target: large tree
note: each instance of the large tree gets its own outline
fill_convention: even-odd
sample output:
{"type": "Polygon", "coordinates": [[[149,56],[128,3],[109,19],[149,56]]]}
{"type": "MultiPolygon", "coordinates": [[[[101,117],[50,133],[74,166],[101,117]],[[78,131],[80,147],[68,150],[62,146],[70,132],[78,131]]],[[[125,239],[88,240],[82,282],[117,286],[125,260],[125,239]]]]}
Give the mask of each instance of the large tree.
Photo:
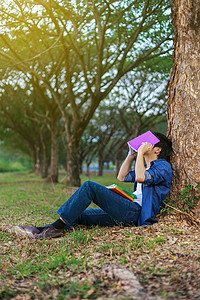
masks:
{"type": "Polygon", "coordinates": [[[173,144],[172,165],[174,174],[172,193],[174,200],[182,189],[191,184],[193,191],[198,197],[199,193],[198,185],[200,182],[200,4],[199,0],[191,0],[187,1],[183,0],[173,0],[172,20],[175,33],[174,44],[173,65],[169,87],[168,114],[168,135],[171,137],[173,144]]]}
{"type": "Polygon", "coordinates": [[[8,69],[16,68],[25,73],[32,83],[44,94],[47,92],[49,96],[59,109],[65,126],[67,145],[67,161],[68,183],[80,186],[79,169],[79,160],[77,156],[77,149],[83,133],[99,104],[110,92],[121,78],[132,70],[156,57],[162,56],[164,58],[170,47],[169,41],[171,37],[171,31],[169,19],[169,1],[141,0],[142,1],[122,0],[97,1],[91,0],[56,0],[46,1],[38,0],[32,1],[10,0],[9,3],[3,3],[0,13],[0,17],[5,28],[3,37],[1,35],[2,50],[0,54],[4,62],[4,67],[8,69]]]}

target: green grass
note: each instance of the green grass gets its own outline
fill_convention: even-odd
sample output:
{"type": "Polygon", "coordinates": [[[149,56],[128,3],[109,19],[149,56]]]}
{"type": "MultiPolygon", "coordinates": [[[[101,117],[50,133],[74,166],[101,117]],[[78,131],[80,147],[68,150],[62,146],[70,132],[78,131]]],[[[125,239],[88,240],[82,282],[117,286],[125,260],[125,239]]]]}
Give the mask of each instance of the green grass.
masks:
{"type": "MultiPolygon", "coordinates": [[[[0,263],[0,270],[6,266],[6,272],[8,276],[8,282],[16,280],[21,281],[31,280],[31,282],[44,292],[49,284],[51,290],[59,286],[57,290],[57,299],[64,299],[67,295],[71,297],[76,294],[84,297],[88,290],[92,289],[93,283],[88,282],[82,283],[71,281],[69,274],[75,274],[86,273],[89,267],[90,255],[93,255],[93,251],[105,251],[106,247],[113,255],[126,253],[124,246],[118,246],[108,243],[108,245],[99,243],[90,250],[87,248],[95,239],[99,241],[106,234],[102,228],[91,228],[87,229],[80,227],[66,235],[63,239],[51,241],[38,241],[28,240],[13,234],[8,234],[0,231],[0,238],[4,245],[3,252],[7,259],[0,263]],[[63,278],[68,282],[63,284],[63,278]],[[68,275],[64,276],[65,272],[68,275]]],[[[64,185],[66,178],[62,176],[60,179],[60,184],[47,184],[38,177],[30,173],[23,172],[19,173],[0,173],[0,182],[5,184],[0,185],[0,215],[1,223],[12,224],[32,225],[36,226],[50,223],[58,217],[56,210],[68,199],[75,189],[64,185]]],[[[105,185],[109,185],[117,181],[111,173],[102,178],[95,176],[90,177],[82,176],[82,183],[89,179],[105,185]]],[[[0,292],[0,297],[7,298],[16,294],[11,287],[5,283],[4,287],[0,292]]],[[[97,298],[96,292],[101,289],[101,284],[98,283],[94,295],[89,297],[97,298]]],[[[102,257],[98,261],[98,268],[102,265],[105,259],[102,257]]],[[[128,183],[128,189],[133,190],[133,185],[128,183]]],[[[91,206],[96,207],[93,203],[91,206]]]]}
{"type": "Polygon", "coordinates": [[[25,171],[23,172],[9,172],[1,173],[0,171],[0,184],[5,183],[15,182],[22,181],[41,181],[41,178],[39,177],[35,174],[30,172],[25,171]]]}
{"type": "MultiPolygon", "coordinates": [[[[159,224],[147,228],[125,227],[114,227],[108,228],[80,226],[66,233],[63,238],[52,240],[34,240],[13,233],[9,233],[4,230],[0,230],[0,299],[9,299],[18,295],[28,295],[34,299],[95,299],[99,297],[109,298],[116,297],[120,299],[131,299],[130,295],[126,293],[119,281],[102,273],[105,265],[121,265],[134,272],[146,290],[149,296],[157,295],[158,299],[171,299],[175,294],[183,295],[182,286],[185,282],[190,292],[192,288],[197,288],[192,282],[188,281],[187,272],[191,272],[194,276],[195,272],[199,272],[200,255],[197,242],[199,237],[195,230],[191,240],[191,235],[185,235],[185,227],[171,222],[168,226],[161,220],[159,224]],[[153,282],[157,288],[153,287],[153,282]]],[[[50,223],[58,218],[56,211],[70,196],[76,190],[65,185],[66,178],[62,176],[59,184],[47,184],[35,175],[27,173],[0,173],[0,182],[5,184],[0,185],[0,220],[3,224],[41,225],[50,223]]],[[[93,176],[89,177],[82,176],[82,183],[87,180],[93,180],[106,186],[117,182],[113,174],[107,174],[102,177],[93,176]]],[[[120,183],[120,185],[132,191],[133,184],[120,183]]]]}
{"type": "MultiPolygon", "coordinates": [[[[63,185],[65,178],[61,177],[60,184],[55,185],[53,184],[47,184],[37,176],[30,173],[23,172],[19,173],[0,173],[0,183],[7,183],[5,186],[0,185],[0,209],[1,207],[0,215],[3,219],[6,215],[6,220],[10,220],[10,222],[15,223],[22,220],[24,224],[29,224],[34,225],[39,222],[40,224],[52,222],[57,216],[56,211],[70,196],[74,191],[74,190],[63,185]]],[[[91,180],[97,182],[106,186],[113,183],[119,183],[112,173],[104,177],[99,177],[95,176],[91,177],[82,176],[81,179],[82,183],[87,180],[91,180]]],[[[133,191],[133,184],[120,183],[121,186],[126,187],[127,190],[133,191]]],[[[92,207],[96,207],[93,204],[92,207]]]]}

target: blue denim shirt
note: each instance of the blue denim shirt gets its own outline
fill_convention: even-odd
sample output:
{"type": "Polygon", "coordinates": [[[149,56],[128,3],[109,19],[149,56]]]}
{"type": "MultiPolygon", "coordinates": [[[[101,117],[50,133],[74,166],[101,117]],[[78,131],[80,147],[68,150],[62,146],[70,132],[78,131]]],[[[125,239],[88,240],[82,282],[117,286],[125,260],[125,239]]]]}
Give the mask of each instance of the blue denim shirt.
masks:
{"type": "MultiPolygon", "coordinates": [[[[142,194],[143,196],[142,201],[142,205],[141,214],[138,223],[139,226],[144,225],[150,225],[158,221],[154,218],[158,213],[162,204],[162,202],[167,196],[171,188],[172,178],[172,169],[170,164],[164,159],[159,159],[152,161],[149,169],[145,171],[145,180],[143,183],[142,194]]],[[[137,183],[135,180],[135,171],[130,171],[126,176],[124,180],[126,182],[134,182],[134,190],[136,190],[137,183]]]]}

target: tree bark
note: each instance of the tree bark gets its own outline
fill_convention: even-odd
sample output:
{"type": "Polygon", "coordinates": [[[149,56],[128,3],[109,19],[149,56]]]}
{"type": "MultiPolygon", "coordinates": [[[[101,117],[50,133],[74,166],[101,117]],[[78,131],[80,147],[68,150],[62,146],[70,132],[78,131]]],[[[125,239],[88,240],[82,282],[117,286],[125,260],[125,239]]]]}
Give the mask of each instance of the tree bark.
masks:
{"type": "Polygon", "coordinates": [[[81,184],[80,175],[79,177],[80,168],[79,161],[78,142],[76,142],[72,136],[69,142],[68,140],[67,149],[67,184],[69,185],[76,186],[80,186],[81,184]]]}
{"type": "Polygon", "coordinates": [[[115,176],[117,177],[121,166],[122,158],[123,151],[125,148],[126,146],[128,152],[127,144],[127,141],[126,139],[120,144],[119,145],[115,155],[115,176]]]}
{"type": "Polygon", "coordinates": [[[117,156],[116,155],[115,162],[115,177],[117,177],[120,169],[121,163],[121,159],[117,156]]]}
{"type": "Polygon", "coordinates": [[[80,161],[79,166],[79,174],[82,175],[82,171],[83,165],[82,161],[80,161]]]}
{"type": "Polygon", "coordinates": [[[41,175],[42,173],[42,178],[47,178],[48,176],[48,169],[49,165],[47,151],[45,143],[44,145],[42,145],[43,154],[42,157],[42,168],[41,175]]]}
{"type": "Polygon", "coordinates": [[[59,146],[58,140],[59,134],[58,135],[58,130],[55,126],[55,128],[52,128],[51,133],[51,157],[50,168],[49,175],[47,179],[48,183],[49,182],[57,183],[58,181],[58,164],[59,156],[58,152],[59,146]]]}
{"type": "Polygon", "coordinates": [[[100,152],[98,156],[98,176],[103,176],[103,171],[104,163],[103,154],[102,156],[100,152]]]}
{"type": "Polygon", "coordinates": [[[43,137],[42,130],[40,133],[40,137],[42,148],[42,163],[41,172],[42,178],[47,178],[48,176],[48,170],[49,164],[47,150],[47,145],[45,143],[45,138],[43,137]]]}
{"type": "Polygon", "coordinates": [[[123,147],[122,149],[121,147],[117,150],[115,158],[115,176],[117,177],[119,172],[122,160],[123,147]]]}
{"type": "Polygon", "coordinates": [[[90,173],[89,170],[90,163],[86,163],[86,176],[90,177],[89,176],[90,173]]]}
{"type": "Polygon", "coordinates": [[[186,185],[191,184],[196,195],[199,195],[198,185],[200,181],[200,4],[199,0],[173,0],[172,20],[175,33],[174,43],[173,66],[169,83],[168,114],[168,136],[172,139],[173,147],[173,151],[171,161],[174,175],[172,187],[172,195],[174,199],[186,185]]]}
{"type": "Polygon", "coordinates": [[[40,175],[40,150],[39,146],[35,146],[34,155],[34,173],[38,175],[40,175]]]}
{"type": "Polygon", "coordinates": [[[109,170],[110,166],[110,162],[108,161],[106,161],[106,169],[109,170]]]}

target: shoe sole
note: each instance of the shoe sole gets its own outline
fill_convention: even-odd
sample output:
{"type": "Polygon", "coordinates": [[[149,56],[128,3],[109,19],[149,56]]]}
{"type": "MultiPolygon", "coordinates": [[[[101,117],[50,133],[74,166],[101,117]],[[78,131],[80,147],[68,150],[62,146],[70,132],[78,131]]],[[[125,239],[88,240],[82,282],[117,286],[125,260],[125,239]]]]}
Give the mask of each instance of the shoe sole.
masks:
{"type": "Polygon", "coordinates": [[[53,236],[46,236],[42,235],[44,236],[39,236],[36,234],[31,237],[34,239],[40,240],[47,239],[45,240],[56,239],[64,236],[64,234],[56,236],[51,237],[53,236]]]}
{"type": "Polygon", "coordinates": [[[47,239],[47,240],[59,238],[65,235],[65,231],[60,232],[56,233],[54,232],[52,235],[51,232],[42,232],[39,234],[34,234],[33,237],[35,239],[41,240],[43,239],[47,239]]]}

